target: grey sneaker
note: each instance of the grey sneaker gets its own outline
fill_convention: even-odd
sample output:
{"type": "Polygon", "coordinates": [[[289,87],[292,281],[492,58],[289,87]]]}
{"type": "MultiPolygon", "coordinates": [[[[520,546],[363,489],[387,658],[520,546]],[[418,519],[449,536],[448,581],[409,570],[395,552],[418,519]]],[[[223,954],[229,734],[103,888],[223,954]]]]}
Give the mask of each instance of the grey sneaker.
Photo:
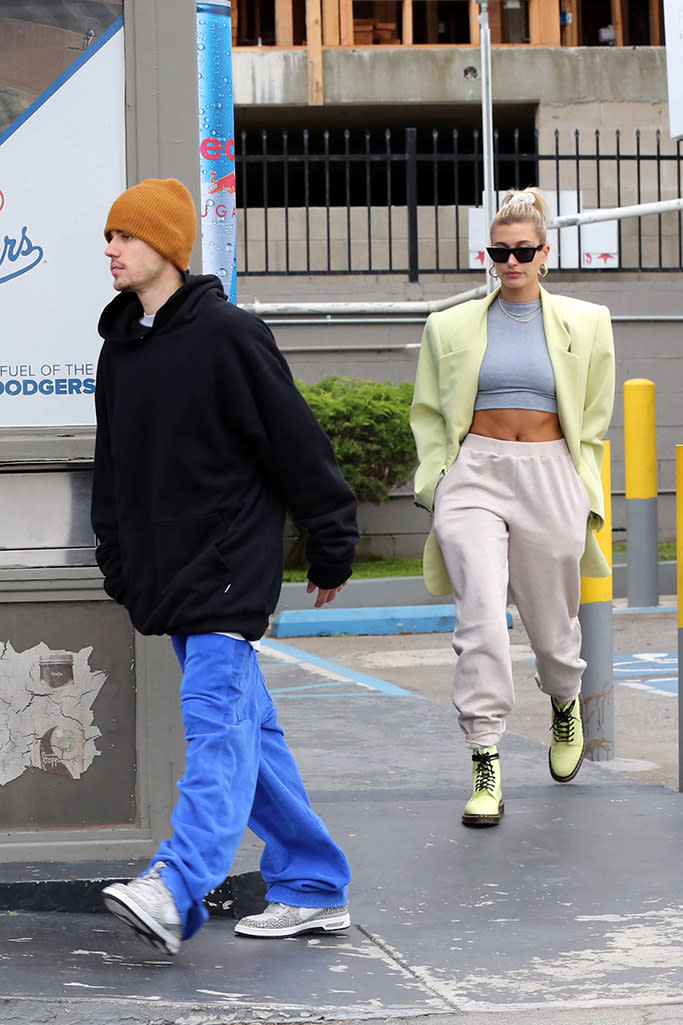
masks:
{"type": "Polygon", "coordinates": [[[102,893],[105,906],[118,918],[133,929],[138,935],[152,946],[172,955],[178,951],[181,941],[181,922],[173,897],[160,876],[160,869],[165,867],[163,862],[157,862],[149,873],[139,877],[126,884],[114,883],[104,888],[102,893]]]}
{"type": "Polygon", "coordinates": [[[234,930],[237,935],[268,937],[286,937],[305,932],[321,931],[330,932],[347,929],[350,925],[349,906],[325,908],[294,907],[281,903],[270,903],[262,913],[242,918],[236,925],[234,930]]]}

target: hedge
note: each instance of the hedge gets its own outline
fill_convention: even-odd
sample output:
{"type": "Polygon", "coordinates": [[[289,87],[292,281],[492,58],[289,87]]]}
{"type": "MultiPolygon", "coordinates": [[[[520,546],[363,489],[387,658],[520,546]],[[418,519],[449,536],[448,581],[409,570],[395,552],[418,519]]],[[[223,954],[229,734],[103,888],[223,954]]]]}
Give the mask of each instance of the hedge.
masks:
{"type": "Polygon", "coordinates": [[[416,452],[409,421],[409,416],[413,393],[413,383],[398,384],[337,376],[330,376],[313,385],[297,384],[331,441],[344,474],[360,501],[379,503],[388,500],[392,491],[410,480],[416,466],[416,452]]]}

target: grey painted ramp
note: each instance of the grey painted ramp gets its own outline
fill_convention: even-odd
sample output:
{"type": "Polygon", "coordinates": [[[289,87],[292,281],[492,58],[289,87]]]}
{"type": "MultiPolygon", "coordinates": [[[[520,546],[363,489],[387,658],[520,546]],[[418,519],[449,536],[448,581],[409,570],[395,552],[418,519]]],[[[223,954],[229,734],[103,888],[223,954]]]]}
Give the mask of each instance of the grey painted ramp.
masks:
{"type": "MultiPolygon", "coordinates": [[[[293,1020],[320,1014],[329,1019],[376,1015],[380,1013],[424,1014],[442,1008],[442,1003],[356,927],[343,936],[298,938],[278,942],[237,940],[228,921],[213,921],[173,960],[131,941],[132,934],[111,927],[108,917],[97,915],[20,914],[0,917],[0,986],[5,1001],[31,994],[36,1001],[87,999],[94,1021],[113,1023],[143,1020],[168,1023],[164,1006],[202,1009],[202,1022],[210,1016],[238,1015],[238,1020],[293,1020]],[[151,1009],[138,1018],[134,1008],[140,1003],[151,1009]]],[[[14,1020],[2,1015],[3,1023],[14,1020]]]]}
{"type": "MultiPolygon", "coordinates": [[[[15,1024],[224,1025],[228,1023],[377,1020],[519,1025],[647,1025],[656,1021],[683,1021],[683,989],[682,796],[673,791],[624,778],[599,765],[585,764],[574,783],[562,786],[549,779],[546,747],[508,734],[501,748],[506,811],[502,825],[492,830],[467,830],[459,818],[470,787],[470,763],[452,711],[342,669],[266,649],[262,659],[313,802],[349,855],[354,874],[351,890],[352,927],[346,934],[273,941],[235,938],[230,918],[215,919],[172,960],[152,953],[108,915],[5,913],[0,915],[0,1021],[15,1024]]],[[[256,870],[260,843],[247,835],[232,873],[256,870]]]]}
{"type": "Polygon", "coordinates": [[[379,944],[455,1010],[494,1009],[683,1000],[683,892],[680,857],[683,850],[683,797],[671,790],[626,779],[597,764],[585,763],[574,784],[558,785],[548,776],[546,748],[507,734],[501,747],[506,814],[500,828],[470,831],[460,824],[461,807],[469,795],[470,765],[454,715],[422,700],[399,697],[316,700],[290,702],[280,693],[280,712],[313,797],[350,857],[354,871],[352,917],[379,944]]]}

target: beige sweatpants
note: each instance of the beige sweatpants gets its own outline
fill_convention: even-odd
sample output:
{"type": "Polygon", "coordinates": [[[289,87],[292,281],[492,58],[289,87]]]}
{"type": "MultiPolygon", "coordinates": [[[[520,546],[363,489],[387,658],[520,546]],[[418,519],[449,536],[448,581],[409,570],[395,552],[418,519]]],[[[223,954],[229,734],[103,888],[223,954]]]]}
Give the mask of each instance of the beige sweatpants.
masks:
{"type": "Polygon", "coordinates": [[[580,657],[581,633],[578,618],[580,595],[580,560],[584,550],[589,501],[564,440],[527,443],[504,441],[471,434],[465,440],[455,463],[437,487],[434,506],[434,526],[454,590],[456,615],[453,645],[457,658],[452,698],[469,747],[496,745],[504,734],[506,717],[515,702],[506,613],[508,589],[520,615],[536,658],[536,679],[540,690],[564,703],[579,694],[585,662],[580,657]]]}

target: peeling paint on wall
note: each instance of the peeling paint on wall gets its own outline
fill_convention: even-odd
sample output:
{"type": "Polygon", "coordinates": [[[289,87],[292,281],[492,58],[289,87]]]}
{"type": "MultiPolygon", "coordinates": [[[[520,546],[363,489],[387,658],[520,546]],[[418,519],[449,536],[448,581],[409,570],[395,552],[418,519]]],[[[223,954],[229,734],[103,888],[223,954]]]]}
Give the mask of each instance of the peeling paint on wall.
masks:
{"type": "Polygon", "coordinates": [[[0,641],[0,785],[5,785],[23,775],[28,769],[33,768],[77,780],[89,769],[98,753],[94,742],[101,734],[94,722],[92,707],[107,678],[107,673],[89,668],[89,661],[93,648],[87,647],[75,652],[51,650],[45,642],[23,652],[16,652],[9,642],[0,641]]]}

